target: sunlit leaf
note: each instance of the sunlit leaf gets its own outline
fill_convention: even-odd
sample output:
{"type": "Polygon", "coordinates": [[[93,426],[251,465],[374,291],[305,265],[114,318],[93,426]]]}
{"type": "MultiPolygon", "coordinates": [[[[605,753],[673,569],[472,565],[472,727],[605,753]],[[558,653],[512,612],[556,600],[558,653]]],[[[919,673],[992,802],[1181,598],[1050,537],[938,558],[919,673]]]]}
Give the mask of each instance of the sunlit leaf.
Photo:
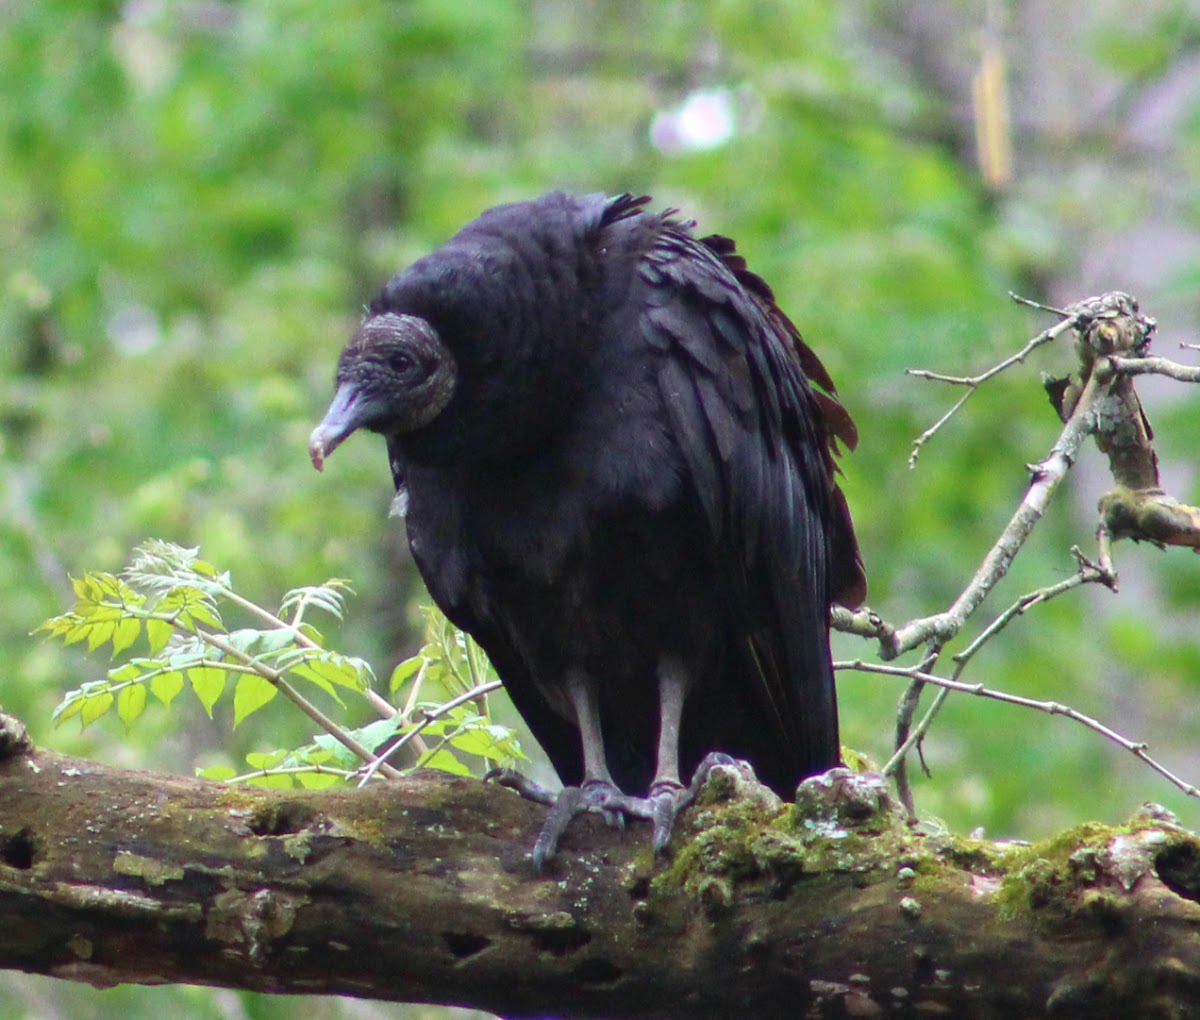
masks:
{"type": "Polygon", "coordinates": [[[246,780],[246,785],[270,789],[291,789],[295,786],[292,777],[287,774],[272,773],[253,777],[246,780]]]}
{"type": "Polygon", "coordinates": [[[293,777],[299,785],[307,789],[324,789],[346,782],[340,776],[327,772],[299,772],[293,777]]]}
{"type": "Polygon", "coordinates": [[[376,751],[380,749],[397,734],[400,723],[399,715],[388,718],[381,719],[350,732],[352,737],[369,750],[376,751]]]}
{"type": "Polygon", "coordinates": [[[450,751],[441,748],[422,758],[420,767],[433,768],[456,775],[465,776],[471,775],[471,769],[450,751]]]}
{"type": "MultiPolygon", "coordinates": [[[[147,660],[133,660],[118,667],[111,669],[108,673],[109,680],[115,683],[122,683],[134,680],[143,675],[143,666],[147,664],[147,660]]],[[[149,667],[153,668],[152,662],[149,667]]]]}
{"type": "Polygon", "coordinates": [[[112,637],[112,653],[114,657],[132,645],[141,632],[141,621],[134,617],[126,617],[116,624],[112,637]]]}
{"type": "Polygon", "coordinates": [[[348,770],[355,770],[363,764],[362,760],[353,752],[330,734],[320,734],[314,737],[314,743],[332,756],[331,762],[341,768],[348,770]]]}
{"type": "Polygon", "coordinates": [[[118,715],[127,726],[131,725],[145,710],[147,695],[145,686],[141,684],[133,684],[123,688],[116,696],[116,704],[118,715]]]}
{"type": "Polygon", "coordinates": [[[111,693],[105,692],[85,698],[80,714],[82,725],[86,728],[109,711],[114,703],[114,697],[111,693]]]}
{"type": "Polygon", "coordinates": [[[390,693],[394,693],[410,679],[417,674],[426,661],[422,656],[417,655],[404,660],[395,667],[389,679],[388,689],[390,693]]]}
{"type": "Polygon", "coordinates": [[[290,754],[287,750],[276,750],[269,752],[251,752],[246,755],[246,761],[254,770],[266,770],[276,767],[290,754]]]}
{"type": "Polygon", "coordinates": [[[210,780],[223,782],[233,778],[237,775],[237,770],[230,766],[226,765],[218,765],[196,770],[196,775],[201,778],[210,780]]]}
{"type": "Polygon", "coordinates": [[[234,727],[238,725],[249,715],[268,704],[278,693],[278,687],[263,677],[253,673],[242,673],[238,678],[235,689],[234,700],[234,727]]]}
{"type": "Polygon", "coordinates": [[[79,714],[84,707],[85,699],[79,691],[73,691],[68,693],[64,699],[54,710],[52,716],[53,724],[57,726],[79,714]]]}
{"type": "Polygon", "coordinates": [[[492,725],[475,725],[450,738],[451,745],[459,751],[497,761],[513,757],[511,731],[504,727],[492,725]]]}
{"type": "Polygon", "coordinates": [[[365,660],[330,652],[320,654],[311,656],[303,662],[290,667],[292,671],[315,682],[322,681],[326,684],[339,686],[360,692],[368,688],[374,675],[365,660]]]}
{"type": "Polygon", "coordinates": [[[226,671],[216,667],[192,667],[187,670],[187,677],[207,713],[211,719],[214,706],[224,690],[226,682],[226,671]]]}
{"type": "Polygon", "coordinates": [[[183,688],[184,684],[183,676],[178,670],[156,674],[149,682],[150,691],[164,706],[169,707],[174,699],[183,688]]]}
{"type": "Polygon", "coordinates": [[[161,653],[174,633],[174,628],[167,622],[156,619],[147,619],[145,623],[146,634],[151,653],[155,655],[161,653]]]}

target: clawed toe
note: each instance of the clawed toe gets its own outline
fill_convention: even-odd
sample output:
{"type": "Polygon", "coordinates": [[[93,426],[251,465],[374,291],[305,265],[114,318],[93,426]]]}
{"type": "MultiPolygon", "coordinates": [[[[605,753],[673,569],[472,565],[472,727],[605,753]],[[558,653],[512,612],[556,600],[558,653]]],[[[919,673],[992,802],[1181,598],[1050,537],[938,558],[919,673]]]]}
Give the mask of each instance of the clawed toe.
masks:
{"type": "Polygon", "coordinates": [[[734,759],[723,753],[708,754],[697,768],[688,787],[669,779],[654,782],[646,798],[628,796],[607,780],[589,780],[581,786],[568,786],[555,793],[511,769],[493,769],[485,778],[512,789],[526,799],[551,806],[533,847],[532,856],[535,867],[539,872],[554,855],[561,837],[575,816],[589,811],[602,814],[610,825],[622,828],[627,817],[649,820],[653,826],[652,844],[656,858],[661,856],[669,843],[677,817],[694,799],[713,768],[719,765],[735,764],[734,759]]]}
{"type": "Polygon", "coordinates": [[[508,768],[493,768],[484,775],[484,781],[494,781],[500,785],[514,790],[523,798],[534,802],[552,806],[556,803],[559,795],[516,771],[508,768]]]}
{"type": "Polygon", "coordinates": [[[625,814],[637,814],[629,809],[634,800],[621,793],[613,784],[592,779],[581,786],[566,786],[556,795],[551,808],[535,842],[532,854],[535,868],[540,871],[546,861],[553,857],[560,839],[573,818],[582,813],[590,811],[602,814],[610,825],[623,828],[625,814]]]}

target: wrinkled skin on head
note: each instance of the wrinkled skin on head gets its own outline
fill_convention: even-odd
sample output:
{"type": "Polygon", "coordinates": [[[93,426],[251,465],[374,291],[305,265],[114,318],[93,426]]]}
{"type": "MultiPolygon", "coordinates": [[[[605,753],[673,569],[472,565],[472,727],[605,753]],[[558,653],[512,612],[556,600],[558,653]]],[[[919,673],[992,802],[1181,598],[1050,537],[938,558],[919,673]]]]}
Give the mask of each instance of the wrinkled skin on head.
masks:
{"type": "Polygon", "coordinates": [[[320,471],[326,458],[355,431],[361,428],[384,434],[403,434],[416,431],[432,423],[453,397],[457,381],[456,361],[426,319],[391,312],[368,317],[343,352],[338,365],[336,394],[324,418],[311,434],[309,448],[313,465],[320,471]]]}

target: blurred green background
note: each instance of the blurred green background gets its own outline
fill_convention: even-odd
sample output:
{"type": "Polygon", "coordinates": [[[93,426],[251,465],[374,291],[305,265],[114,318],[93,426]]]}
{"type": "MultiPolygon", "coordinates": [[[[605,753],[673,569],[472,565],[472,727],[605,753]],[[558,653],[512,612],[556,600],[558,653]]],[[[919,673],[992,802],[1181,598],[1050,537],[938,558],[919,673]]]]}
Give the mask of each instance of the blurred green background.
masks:
{"type": "MultiPolygon", "coordinates": [[[[68,574],[121,567],[133,545],[150,536],[197,546],[250,596],[270,605],[294,585],[348,576],[358,592],[337,646],[372,660],[381,676],[414,647],[421,589],[404,548],[402,525],[386,516],[392,492],[381,442],[355,438],[319,477],[309,465],[305,440],[329,399],[336,353],[383,280],[490,205],[555,189],[646,192],[736,240],[828,366],[863,436],[844,477],[871,580],[870,604],[894,623],[944,608],[964,586],[1059,432],[1038,377],[1073,367],[1068,348],[1046,350],[982,390],[908,469],[909,445],[959,394],[902,374],[907,366],[964,374],[990,366],[1054,320],[1011,305],[1007,290],[1062,304],[1113,287],[1133,291],[1160,322],[1159,352],[1196,337],[1200,265],[1200,18],[1187,3],[1097,3],[1067,18],[1047,3],[605,2],[598,0],[377,0],[338,6],[306,0],[267,2],[14,0],[0,7],[0,672],[3,708],[23,718],[39,743],[111,762],[183,771],[304,740],[309,723],[273,705],[230,736],[228,713],[150,711],[128,735],[113,717],[82,733],[48,726],[60,695],[107,666],[28,635],[69,603],[68,574]],[[986,182],[975,153],[971,81],[987,53],[1004,62],[1013,170],[986,182]]],[[[1119,547],[1122,594],[1085,591],[1033,611],[979,657],[966,677],[1025,695],[1067,703],[1141,741],[1185,778],[1200,780],[1195,699],[1200,691],[1200,562],[1185,552],[1119,547]]],[[[1144,799],[1165,802],[1194,826],[1197,806],[1112,744],[1062,718],[953,697],[924,747],[931,776],[915,779],[919,810],[956,828],[1030,838],[1086,818],[1121,821],[1144,799]]],[[[0,1016],[20,1018],[179,1015],[216,1018],[445,1016],[426,1007],[282,999],[194,989],[90,989],[47,979],[0,977],[0,1016]]],[[[1107,487],[1104,459],[1089,449],[984,615],[1072,572],[1071,544],[1091,549],[1095,499],[1107,487]]],[[[1196,503],[1197,394],[1175,384],[1141,386],[1171,492],[1196,503]]],[[[842,673],[843,742],[881,760],[887,756],[900,685],[884,678],[842,673]]],[[[839,635],[838,656],[870,656],[873,648],[839,635]]]]}

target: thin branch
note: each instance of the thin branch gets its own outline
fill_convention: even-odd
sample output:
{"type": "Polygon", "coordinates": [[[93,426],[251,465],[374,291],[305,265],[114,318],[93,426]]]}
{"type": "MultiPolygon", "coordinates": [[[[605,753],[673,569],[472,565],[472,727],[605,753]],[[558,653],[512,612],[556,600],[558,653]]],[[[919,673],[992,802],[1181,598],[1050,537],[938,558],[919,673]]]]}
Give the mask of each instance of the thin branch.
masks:
{"type": "Polygon", "coordinates": [[[834,609],[830,624],[839,630],[878,640],[880,658],[887,661],[923,644],[926,648],[922,663],[908,667],[856,667],[910,678],[898,709],[895,752],[884,771],[895,776],[901,801],[913,812],[905,761],[922,740],[951,690],[962,690],[1072,717],[1125,747],[1190,795],[1197,791],[1145,754],[1145,747],[1128,740],[1074,710],[1059,705],[995,693],[959,679],[970,661],[989,641],[1030,608],[1088,583],[1101,583],[1117,591],[1110,546],[1114,538],[1133,537],[1164,544],[1200,546],[1200,513],[1161,492],[1147,420],[1128,376],[1155,373],[1186,382],[1200,382],[1200,369],[1159,358],[1141,357],[1156,322],[1139,314],[1136,299],[1122,292],[1111,292],[1059,309],[1010,294],[1019,303],[1056,314],[1062,320],[1029,341],[1023,349],[977,376],[961,377],[914,369],[907,374],[968,388],[954,406],[915,441],[908,465],[914,466],[921,447],[959,411],[977,387],[1024,359],[1034,350],[1072,329],[1079,335],[1076,350],[1082,363],[1078,381],[1062,380],[1059,388],[1046,387],[1065,425],[1045,460],[1030,466],[1031,482],[1020,504],[964,590],[946,611],[895,627],[866,608],[857,613],[834,609]],[[932,671],[946,644],[955,638],[1010,568],[1087,439],[1092,436],[1109,459],[1118,487],[1102,500],[1095,564],[1072,548],[1078,568],[1070,578],[1026,594],[998,615],[954,659],[951,677],[937,677],[932,671]],[[940,685],[938,694],[919,722],[912,724],[926,682],[940,685]]]}
{"type": "Polygon", "coordinates": [[[1192,383],[1200,382],[1200,366],[1190,366],[1156,356],[1138,357],[1133,358],[1116,356],[1110,356],[1108,360],[1113,370],[1120,375],[1130,376],[1146,374],[1162,375],[1181,382],[1192,383]]]}
{"type": "Polygon", "coordinates": [[[1088,583],[1102,583],[1111,590],[1116,591],[1116,577],[1111,568],[1111,562],[1107,568],[1086,559],[1076,546],[1071,551],[1078,564],[1076,573],[1059,582],[1025,594],[998,616],[962,651],[953,656],[953,661],[963,667],[979,651],[982,646],[1017,617],[1024,614],[1028,609],[1088,583]]]}
{"type": "Polygon", "coordinates": [[[1038,310],[1057,315],[1064,318],[1072,314],[1069,310],[1051,306],[1035,300],[1020,295],[1012,291],[1008,291],[1008,297],[1014,302],[1038,310]]]}
{"type": "MultiPolygon", "coordinates": [[[[286,621],[250,600],[240,595],[228,586],[220,585],[222,596],[272,626],[289,632],[297,645],[312,650],[320,650],[320,646],[305,634],[299,627],[299,617],[293,622],[286,621]]],[[[368,686],[362,693],[364,697],[383,718],[390,718],[397,713],[397,708],[368,686]]]]}
{"type": "MultiPolygon", "coordinates": [[[[301,694],[287,681],[285,671],[275,669],[237,648],[220,635],[198,628],[196,634],[204,641],[253,671],[274,685],[277,689],[321,728],[363,761],[370,762],[374,757],[372,751],[354,739],[337,723],[301,694]]],[[[402,774],[390,766],[383,766],[390,778],[397,778],[402,774]]]]}
{"type": "Polygon", "coordinates": [[[1097,720],[1059,702],[1038,700],[987,687],[981,683],[967,683],[921,671],[918,667],[900,667],[855,660],[835,662],[835,669],[873,673],[915,680],[949,690],[977,696],[1054,715],[1062,715],[1101,735],[1134,755],[1188,796],[1200,798],[1200,789],[1176,775],[1147,753],[1149,744],[1129,739],[1097,720]]]}
{"type": "Polygon", "coordinates": [[[278,768],[267,768],[231,777],[224,781],[230,784],[245,784],[259,778],[269,778],[279,776],[292,776],[322,774],[331,775],[344,780],[349,780],[355,775],[355,771],[318,764],[278,768]]]}
{"type": "MultiPolygon", "coordinates": [[[[889,762],[885,775],[893,775],[896,783],[898,795],[910,819],[915,821],[917,817],[914,796],[908,771],[907,754],[921,739],[925,729],[920,728],[914,733],[912,722],[918,708],[924,685],[920,680],[914,680],[906,688],[897,707],[895,742],[897,750],[889,762]]],[[[941,652],[939,646],[928,649],[923,659],[913,668],[922,673],[929,672],[935,667],[941,652]]],[[[925,730],[932,722],[933,715],[926,713],[925,730]]],[[[922,755],[919,762],[928,776],[929,771],[922,755]]],[[[934,715],[940,704],[940,699],[933,709],[934,715]]]]}
{"type": "Polygon", "coordinates": [[[1093,377],[1086,386],[1071,417],[1047,457],[1031,468],[1033,480],[1020,505],[966,588],[945,612],[914,620],[897,629],[894,648],[881,648],[881,654],[886,660],[931,640],[941,645],[954,637],[1003,576],[1042,516],[1053,493],[1078,455],[1079,449],[1095,428],[1093,406],[1098,388],[1098,381],[1093,377]]]}
{"type": "Polygon", "coordinates": [[[377,770],[386,770],[390,768],[386,763],[387,759],[416,738],[424,728],[456,707],[484,696],[502,686],[500,681],[496,679],[465,692],[427,712],[424,719],[415,725],[413,729],[398,738],[366,765],[358,785],[363,786],[369,781],[377,770]]]}
{"type": "MultiPolygon", "coordinates": [[[[1076,573],[1060,582],[1025,594],[998,616],[961,652],[953,656],[955,667],[949,679],[957,683],[973,656],[1012,621],[1033,606],[1050,600],[1086,583],[1101,583],[1116,591],[1116,579],[1110,566],[1106,569],[1086,559],[1077,547],[1072,549],[1078,565],[1076,573]]],[[[910,685],[901,701],[901,714],[897,732],[897,748],[882,771],[886,776],[895,773],[903,801],[908,784],[904,763],[908,754],[920,744],[950,692],[946,687],[941,690],[918,724],[909,728],[924,683],[917,678],[910,685]]],[[[914,668],[921,673],[929,672],[932,664],[928,658],[914,668]]]]}
{"type": "MultiPolygon", "coordinates": [[[[911,805],[913,798],[907,778],[906,764],[908,756],[924,737],[950,693],[949,689],[943,687],[938,690],[932,703],[922,718],[916,725],[909,728],[905,737],[881,771],[884,776],[896,775],[898,786],[904,776],[903,786],[908,792],[905,798],[902,793],[910,818],[916,818],[915,813],[911,805]]],[[[914,715],[920,692],[924,689],[924,681],[919,679],[910,684],[906,692],[905,699],[911,700],[914,715]],[[915,691],[916,699],[909,693],[915,691]]],[[[928,770],[922,758],[923,769],[928,776],[928,770]]]]}
{"type": "MultiPolygon", "coordinates": [[[[937,421],[912,442],[912,448],[908,460],[909,469],[915,469],[922,447],[956,414],[975,391],[975,387],[972,387],[937,421]]],[[[910,375],[920,375],[919,370],[907,370],[910,375]]],[[[924,378],[936,378],[930,374],[926,374],[924,378]]]]}
{"type": "Polygon", "coordinates": [[[979,375],[963,377],[952,376],[921,369],[907,369],[906,374],[919,378],[968,387],[968,391],[933,425],[914,441],[908,463],[910,468],[915,467],[921,448],[957,413],[979,386],[1016,364],[1023,363],[1034,350],[1054,340],[1063,333],[1076,327],[1082,319],[1082,313],[1071,314],[1010,294],[1015,301],[1065,316],[1060,322],[1036,335],[1019,351],[979,375]]]}

